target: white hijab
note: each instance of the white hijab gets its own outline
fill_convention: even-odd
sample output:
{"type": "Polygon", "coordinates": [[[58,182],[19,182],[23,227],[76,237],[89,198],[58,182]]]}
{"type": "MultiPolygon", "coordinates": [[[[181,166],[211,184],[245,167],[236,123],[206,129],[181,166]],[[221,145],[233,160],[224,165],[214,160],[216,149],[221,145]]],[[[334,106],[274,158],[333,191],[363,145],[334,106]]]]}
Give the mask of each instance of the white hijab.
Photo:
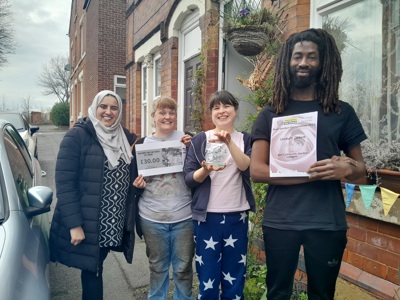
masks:
{"type": "Polygon", "coordinates": [[[122,116],[122,100],[117,94],[112,91],[107,90],[103,90],[96,95],[91,105],[88,109],[89,118],[92,122],[97,136],[100,143],[108,160],[108,167],[110,170],[115,169],[118,165],[118,160],[121,158],[129,165],[133,157],[130,150],[130,146],[122,127],[120,123],[122,116]],[[96,117],[97,108],[101,103],[103,99],[108,95],[114,97],[118,102],[119,115],[115,123],[111,126],[107,127],[100,121],[96,117]]]}

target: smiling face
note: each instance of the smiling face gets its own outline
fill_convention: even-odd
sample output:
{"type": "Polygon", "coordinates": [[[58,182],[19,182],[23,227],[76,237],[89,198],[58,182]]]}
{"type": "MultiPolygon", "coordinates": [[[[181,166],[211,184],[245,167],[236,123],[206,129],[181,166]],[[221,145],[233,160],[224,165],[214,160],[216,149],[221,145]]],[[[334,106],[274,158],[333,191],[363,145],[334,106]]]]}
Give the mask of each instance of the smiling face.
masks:
{"type": "Polygon", "coordinates": [[[234,106],[230,104],[216,103],[215,104],[211,110],[211,114],[212,120],[218,131],[223,130],[227,130],[225,131],[231,132],[233,131],[234,123],[237,115],[237,111],[236,111],[234,106]]]}
{"type": "Polygon", "coordinates": [[[158,108],[155,112],[153,117],[156,131],[156,134],[161,134],[159,135],[165,136],[171,134],[174,129],[175,129],[176,121],[176,110],[168,108],[158,108]]]}
{"type": "Polygon", "coordinates": [[[110,126],[114,125],[118,118],[120,112],[119,109],[117,100],[112,96],[107,95],[109,96],[105,96],[101,102],[97,107],[96,112],[96,117],[103,125],[107,127],[112,127],[110,126]]]}
{"type": "Polygon", "coordinates": [[[295,44],[290,61],[290,73],[291,81],[296,89],[300,89],[309,88],[317,82],[320,71],[320,57],[317,44],[313,42],[309,41],[303,41],[295,44]]]}

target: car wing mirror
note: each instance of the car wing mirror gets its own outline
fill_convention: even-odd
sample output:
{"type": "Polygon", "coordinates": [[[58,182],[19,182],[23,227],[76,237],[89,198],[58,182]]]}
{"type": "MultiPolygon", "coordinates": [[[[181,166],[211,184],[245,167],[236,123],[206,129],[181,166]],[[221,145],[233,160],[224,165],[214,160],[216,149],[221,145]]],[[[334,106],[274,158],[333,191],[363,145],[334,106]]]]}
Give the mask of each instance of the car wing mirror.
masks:
{"type": "Polygon", "coordinates": [[[31,217],[37,215],[50,211],[50,206],[52,202],[53,196],[53,192],[50,187],[42,186],[37,186],[30,188],[27,193],[28,196],[29,206],[25,211],[27,215],[31,217]]]}
{"type": "Polygon", "coordinates": [[[39,131],[39,126],[30,126],[29,130],[30,128],[30,133],[32,136],[35,132],[39,131]]]}

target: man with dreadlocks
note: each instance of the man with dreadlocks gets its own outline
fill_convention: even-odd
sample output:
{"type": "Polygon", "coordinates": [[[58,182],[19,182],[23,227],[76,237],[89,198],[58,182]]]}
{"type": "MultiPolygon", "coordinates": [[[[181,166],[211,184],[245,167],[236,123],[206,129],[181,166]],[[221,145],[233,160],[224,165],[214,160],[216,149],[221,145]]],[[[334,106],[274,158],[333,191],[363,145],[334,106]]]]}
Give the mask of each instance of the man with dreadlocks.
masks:
{"type": "Polygon", "coordinates": [[[272,300],[290,299],[292,291],[294,274],[297,267],[300,247],[303,246],[308,282],[308,299],[333,299],[342,257],[347,241],[346,234],[347,228],[344,199],[341,186],[340,179],[345,178],[350,181],[356,180],[366,175],[360,144],[367,137],[353,109],[349,104],[338,99],[338,89],[342,74],[342,66],[339,52],[332,36],[322,29],[311,29],[291,35],[282,47],[276,66],[274,81],[274,94],[272,100],[259,114],[253,126],[252,133],[253,141],[250,168],[251,177],[254,182],[268,183],[268,188],[263,219],[263,230],[267,269],[267,299],[272,300]],[[317,162],[311,165],[308,170],[309,177],[270,177],[270,147],[275,141],[271,139],[272,118],[302,114],[317,111],[317,136],[316,146],[317,162]],[[342,150],[346,157],[340,155],[342,150]]]}

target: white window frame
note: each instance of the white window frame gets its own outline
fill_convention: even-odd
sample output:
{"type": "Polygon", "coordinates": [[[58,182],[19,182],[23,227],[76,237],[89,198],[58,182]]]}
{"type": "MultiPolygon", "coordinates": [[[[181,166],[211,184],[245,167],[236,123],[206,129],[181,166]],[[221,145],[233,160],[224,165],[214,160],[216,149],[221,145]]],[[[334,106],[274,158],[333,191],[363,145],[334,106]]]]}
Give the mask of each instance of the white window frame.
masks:
{"type": "Polygon", "coordinates": [[[147,77],[148,72],[148,68],[146,64],[142,62],[141,71],[141,133],[142,137],[147,135],[148,127],[148,96],[148,75],[147,77]]]}
{"type": "Polygon", "coordinates": [[[126,94],[126,87],[127,89],[126,80],[126,76],[118,75],[114,75],[114,90],[115,94],[117,92],[117,88],[124,88],[125,90],[125,96],[126,94]],[[118,79],[123,79],[125,80],[125,84],[120,83],[119,84],[118,79]]]}
{"type": "Polygon", "coordinates": [[[161,73],[162,69],[161,62],[161,56],[158,52],[155,56],[154,54],[153,63],[153,94],[155,99],[161,96],[161,73]],[[157,74],[158,76],[157,69],[157,62],[161,63],[160,64],[160,75],[159,73],[160,78],[159,87],[158,85],[158,81],[157,74]]]}
{"type": "Polygon", "coordinates": [[[71,105],[70,110],[70,122],[75,122],[75,100],[74,91],[74,87],[73,83],[70,87],[70,101],[71,105]]]}
{"type": "Polygon", "coordinates": [[[79,86],[80,96],[80,103],[79,108],[80,106],[80,111],[78,117],[78,119],[83,117],[84,98],[84,94],[83,79],[84,79],[83,74],[83,70],[78,76],[79,86]]]}

